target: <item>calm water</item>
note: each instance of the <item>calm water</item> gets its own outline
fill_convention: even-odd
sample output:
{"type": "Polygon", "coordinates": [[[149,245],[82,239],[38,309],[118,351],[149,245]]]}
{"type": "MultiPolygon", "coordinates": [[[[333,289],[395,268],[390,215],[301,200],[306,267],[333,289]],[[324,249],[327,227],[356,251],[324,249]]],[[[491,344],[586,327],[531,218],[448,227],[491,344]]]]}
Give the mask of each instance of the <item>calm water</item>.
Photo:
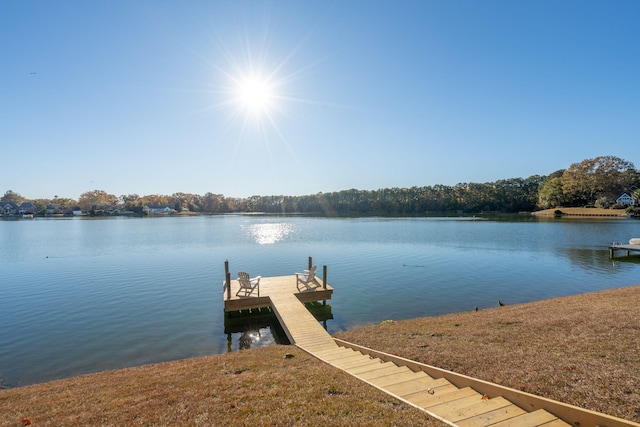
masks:
{"type": "MultiPolygon", "coordinates": [[[[224,331],[222,283],[226,258],[234,275],[239,269],[264,276],[288,275],[305,268],[310,255],[316,264],[328,266],[328,282],[336,289],[330,304],[334,318],[326,323],[330,333],[380,322],[386,319],[402,319],[496,306],[498,299],[510,304],[640,283],[640,263],[633,259],[609,260],[608,247],[611,241],[627,242],[630,237],[640,237],[640,222],[632,220],[539,220],[526,216],[481,220],[467,218],[337,219],[299,217],[201,216],[180,218],[48,219],[0,221],[0,380],[5,385],[24,385],[83,373],[228,351],[228,341],[224,331]]],[[[249,335],[253,346],[273,344],[275,338],[267,327],[249,335]]],[[[231,348],[237,349],[241,334],[233,334],[231,348]]]]}

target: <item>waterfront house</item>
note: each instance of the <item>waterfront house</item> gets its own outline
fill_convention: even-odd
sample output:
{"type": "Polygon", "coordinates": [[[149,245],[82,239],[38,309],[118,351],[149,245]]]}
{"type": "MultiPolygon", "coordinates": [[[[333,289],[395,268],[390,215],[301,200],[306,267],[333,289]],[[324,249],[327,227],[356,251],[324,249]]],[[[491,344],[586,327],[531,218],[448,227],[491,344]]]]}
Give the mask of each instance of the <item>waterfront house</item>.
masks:
{"type": "Polygon", "coordinates": [[[635,204],[635,200],[633,198],[628,192],[624,192],[616,199],[616,203],[622,205],[633,205],[635,204]]]}
{"type": "Polygon", "coordinates": [[[174,209],[167,205],[161,205],[157,206],[146,206],[144,207],[144,211],[148,213],[170,213],[175,212],[175,209],[174,209]]]}
{"type": "Polygon", "coordinates": [[[46,207],[46,214],[49,215],[61,215],[66,213],[64,209],[63,208],[59,206],[54,206],[50,205],[46,207]]]}
{"type": "Polygon", "coordinates": [[[28,214],[32,215],[35,214],[35,206],[30,202],[24,202],[19,206],[18,211],[18,213],[24,215],[24,214],[28,214]]]}
{"type": "Polygon", "coordinates": [[[5,215],[14,215],[17,213],[18,207],[15,203],[11,202],[1,202],[0,205],[0,214],[5,215]]]}
{"type": "Polygon", "coordinates": [[[35,214],[35,206],[30,202],[24,202],[19,205],[13,202],[0,202],[0,214],[10,216],[16,215],[35,214]]]}

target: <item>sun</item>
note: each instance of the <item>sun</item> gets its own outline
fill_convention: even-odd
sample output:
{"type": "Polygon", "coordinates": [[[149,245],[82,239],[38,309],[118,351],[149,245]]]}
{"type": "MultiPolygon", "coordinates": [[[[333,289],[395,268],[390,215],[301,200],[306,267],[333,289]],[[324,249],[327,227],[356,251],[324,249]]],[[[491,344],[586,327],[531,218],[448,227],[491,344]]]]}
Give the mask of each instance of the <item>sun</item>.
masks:
{"type": "Polygon", "coordinates": [[[237,90],[238,100],[242,106],[252,112],[267,113],[273,105],[275,99],[275,95],[273,89],[266,80],[259,77],[249,77],[239,80],[237,90]]]}
{"type": "Polygon", "coordinates": [[[320,60],[310,64],[297,58],[297,54],[306,40],[306,36],[289,48],[274,42],[268,23],[261,25],[251,25],[244,23],[238,28],[250,28],[256,31],[239,32],[236,37],[214,37],[214,49],[212,53],[201,56],[212,69],[210,88],[207,92],[212,93],[216,102],[206,110],[220,110],[227,116],[223,119],[225,128],[234,128],[239,125],[239,138],[243,140],[255,140],[256,132],[260,133],[261,141],[280,140],[288,145],[286,129],[293,119],[301,118],[302,110],[292,105],[321,105],[319,103],[299,94],[300,87],[304,87],[304,77],[320,60]]]}

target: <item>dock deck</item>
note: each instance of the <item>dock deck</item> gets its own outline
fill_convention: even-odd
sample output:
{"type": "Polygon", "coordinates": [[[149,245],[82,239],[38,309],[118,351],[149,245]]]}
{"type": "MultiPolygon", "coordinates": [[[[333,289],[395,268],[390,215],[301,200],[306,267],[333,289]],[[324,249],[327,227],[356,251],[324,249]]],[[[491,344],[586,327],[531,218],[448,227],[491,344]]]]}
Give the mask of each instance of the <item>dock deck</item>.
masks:
{"type": "Polygon", "coordinates": [[[541,426],[552,427],[581,425],[632,426],[640,427],[638,424],[586,410],[466,376],[352,344],[332,338],[302,303],[332,298],[333,289],[321,279],[319,288],[301,292],[296,285],[296,276],[262,278],[260,282],[260,296],[235,297],[240,284],[236,281],[230,281],[230,287],[225,287],[225,311],[241,310],[269,306],[275,313],[290,342],[316,358],[357,378],[453,426],[477,427],[490,426],[541,426]]]}
{"type": "MultiPolygon", "coordinates": [[[[230,280],[230,289],[226,289],[226,283],[223,282],[223,289],[225,294],[224,309],[225,312],[248,310],[265,307],[275,308],[272,299],[287,296],[291,296],[297,301],[304,303],[331,299],[333,288],[327,284],[323,282],[322,278],[317,280],[318,287],[313,290],[307,290],[301,285],[302,292],[296,284],[296,275],[290,275],[288,276],[266,277],[261,278],[259,286],[259,296],[256,290],[249,296],[235,296],[240,287],[238,280],[230,280]]],[[[301,305],[305,311],[305,306],[301,305]]]]}
{"type": "Polygon", "coordinates": [[[639,252],[640,252],[640,245],[634,244],[614,244],[610,246],[609,245],[610,254],[610,258],[614,257],[616,252],[622,250],[622,251],[626,251],[626,257],[630,256],[632,251],[639,252]]]}

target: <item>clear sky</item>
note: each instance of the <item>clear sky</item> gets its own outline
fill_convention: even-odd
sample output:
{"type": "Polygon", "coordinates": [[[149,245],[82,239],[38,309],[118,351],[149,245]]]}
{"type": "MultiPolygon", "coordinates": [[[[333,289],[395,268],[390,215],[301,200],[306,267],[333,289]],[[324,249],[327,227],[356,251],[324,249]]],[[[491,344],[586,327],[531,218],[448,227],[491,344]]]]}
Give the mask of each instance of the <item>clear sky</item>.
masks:
{"type": "Polygon", "coordinates": [[[114,194],[220,193],[230,197],[257,195],[297,195],[346,190],[483,182],[548,174],[587,158],[610,154],[640,165],[640,1],[506,0],[379,1],[371,0],[238,1],[142,0],[5,0],[0,2],[0,195],[9,189],[28,198],[79,197],[83,192],[98,189],[114,194]]]}

